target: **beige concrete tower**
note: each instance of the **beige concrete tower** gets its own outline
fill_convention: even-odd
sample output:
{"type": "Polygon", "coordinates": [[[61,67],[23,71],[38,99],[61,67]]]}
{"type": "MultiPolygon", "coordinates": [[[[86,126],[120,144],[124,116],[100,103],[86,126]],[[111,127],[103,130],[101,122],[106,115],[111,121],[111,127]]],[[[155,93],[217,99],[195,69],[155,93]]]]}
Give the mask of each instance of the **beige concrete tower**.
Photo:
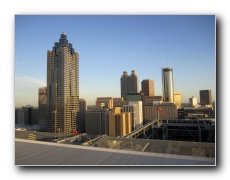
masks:
{"type": "Polygon", "coordinates": [[[58,43],[57,41],[51,51],[50,49],[47,54],[47,97],[48,119],[48,128],[50,132],[65,132],[63,133],[68,134],[76,128],[76,124],[77,114],[79,111],[79,54],[72,49],[72,44],[68,43],[67,36],[63,31],[60,38],[58,43]]]}
{"type": "Polygon", "coordinates": [[[141,84],[142,92],[144,95],[145,96],[154,96],[154,81],[152,80],[146,79],[142,81],[141,84]]]}

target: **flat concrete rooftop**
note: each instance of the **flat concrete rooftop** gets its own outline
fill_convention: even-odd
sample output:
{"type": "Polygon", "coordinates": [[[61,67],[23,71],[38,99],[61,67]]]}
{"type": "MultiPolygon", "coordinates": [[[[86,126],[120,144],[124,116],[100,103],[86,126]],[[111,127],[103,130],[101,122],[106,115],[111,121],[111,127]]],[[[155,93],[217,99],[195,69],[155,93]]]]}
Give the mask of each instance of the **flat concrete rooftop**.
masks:
{"type": "Polygon", "coordinates": [[[124,150],[104,148],[94,147],[88,146],[70,145],[39,141],[27,140],[19,139],[15,139],[15,165],[20,166],[215,166],[215,158],[178,155],[158,153],[148,152],[143,152],[124,150]]]}

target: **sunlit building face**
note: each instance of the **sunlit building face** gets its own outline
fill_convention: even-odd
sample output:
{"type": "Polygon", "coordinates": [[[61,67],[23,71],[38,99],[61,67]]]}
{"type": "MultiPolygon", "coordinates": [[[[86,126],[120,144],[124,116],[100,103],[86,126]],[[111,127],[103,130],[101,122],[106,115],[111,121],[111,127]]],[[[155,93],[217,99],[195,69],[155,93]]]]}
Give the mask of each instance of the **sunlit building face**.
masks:
{"type": "Polygon", "coordinates": [[[162,68],[162,87],[163,101],[166,102],[174,102],[173,96],[174,98],[174,93],[173,76],[173,69],[168,67],[166,68],[162,68]]]}
{"type": "Polygon", "coordinates": [[[51,50],[48,51],[47,56],[47,95],[48,117],[48,127],[50,132],[64,132],[66,135],[76,129],[76,124],[77,112],[79,112],[79,54],[76,52],[74,50],[71,43],[68,43],[67,37],[65,33],[62,33],[58,43],[56,42],[51,50]]]}

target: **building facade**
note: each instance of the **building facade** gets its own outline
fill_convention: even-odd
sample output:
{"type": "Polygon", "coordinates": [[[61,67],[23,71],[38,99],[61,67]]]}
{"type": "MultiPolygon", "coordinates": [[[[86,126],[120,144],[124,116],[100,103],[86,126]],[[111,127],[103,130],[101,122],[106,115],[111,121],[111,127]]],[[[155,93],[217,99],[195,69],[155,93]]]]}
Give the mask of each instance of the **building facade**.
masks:
{"type": "Polygon", "coordinates": [[[33,106],[29,105],[23,105],[22,108],[16,108],[15,111],[15,124],[22,125],[38,125],[39,112],[38,108],[34,108],[33,106]]]}
{"type": "Polygon", "coordinates": [[[182,101],[181,92],[174,92],[174,101],[177,106],[178,109],[181,109],[182,107],[182,101]]]}
{"type": "Polygon", "coordinates": [[[204,106],[207,105],[212,105],[212,99],[211,90],[200,90],[200,105],[204,106]]]}
{"type": "Polygon", "coordinates": [[[96,101],[96,109],[112,109],[113,107],[113,98],[111,97],[98,97],[96,101]]]}
{"type": "Polygon", "coordinates": [[[147,105],[153,105],[154,102],[163,102],[162,96],[145,96],[144,99],[144,106],[147,105]]]}
{"type": "Polygon", "coordinates": [[[79,55],[73,48],[71,43],[68,43],[67,37],[65,33],[63,32],[60,37],[59,42],[56,42],[52,49],[47,52],[47,103],[48,115],[47,119],[48,125],[48,132],[62,132],[68,134],[72,132],[76,128],[76,124],[77,114],[79,111],[79,55]]]}
{"type": "Polygon", "coordinates": [[[79,108],[80,106],[79,111],[77,118],[76,127],[77,131],[81,133],[86,131],[85,128],[85,114],[87,110],[87,103],[85,99],[79,99],[79,108]]]}
{"type": "Polygon", "coordinates": [[[190,98],[189,99],[189,104],[191,107],[195,107],[198,103],[197,102],[197,98],[193,96],[190,98]]]}
{"type": "Polygon", "coordinates": [[[159,120],[176,119],[178,118],[178,111],[177,107],[175,103],[166,103],[162,102],[164,103],[155,104],[146,106],[144,106],[144,119],[146,122],[146,123],[157,120],[159,119],[159,120]],[[159,109],[158,109],[159,107],[161,111],[159,113],[159,109]]]}
{"type": "Polygon", "coordinates": [[[168,67],[166,68],[162,68],[162,88],[163,102],[174,102],[174,90],[173,73],[173,69],[168,67]]]}
{"type": "Polygon", "coordinates": [[[96,110],[92,111],[89,111],[85,112],[85,123],[86,133],[93,136],[94,135],[101,135],[105,134],[105,113],[108,111],[106,110],[96,110]]]}
{"type": "Polygon", "coordinates": [[[130,91],[128,92],[132,93],[136,93],[139,92],[139,79],[137,74],[135,70],[132,70],[130,76],[129,77],[130,81],[129,79],[130,84],[129,87],[130,87],[130,91]]]}
{"type": "Polygon", "coordinates": [[[130,133],[131,131],[131,114],[128,112],[121,112],[121,107],[114,107],[111,112],[107,112],[105,118],[105,133],[109,136],[114,137],[118,137],[118,136],[122,137],[130,133]]]}
{"type": "Polygon", "coordinates": [[[128,75],[127,71],[123,71],[123,74],[120,79],[121,91],[121,97],[125,99],[123,100],[126,100],[126,95],[129,93],[135,93],[139,92],[139,79],[137,75],[135,70],[132,70],[130,75],[128,75]]]}
{"type": "Polygon", "coordinates": [[[123,112],[130,112],[131,114],[131,129],[132,131],[137,129],[143,126],[143,112],[142,101],[130,101],[129,100],[128,105],[124,105],[123,108],[123,112]]]}
{"type": "Polygon", "coordinates": [[[43,126],[47,126],[47,88],[45,87],[41,87],[43,88],[39,88],[38,91],[38,104],[39,114],[38,121],[38,125],[43,126]]]}
{"type": "Polygon", "coordinates": [[[125,100],[122,98],[113,98],[113,107],[123,107],[123,105],[127,105],[127,101],[123,101],[125,100]]]}
{"type": "Polygon", "coordinates": [[[154,96],[155,95],[154,92],[154,81],[152,80],[146,79],[141,82],[141,86],[142,90],[141,91],[144,95],[145,96],[154,96]]]}

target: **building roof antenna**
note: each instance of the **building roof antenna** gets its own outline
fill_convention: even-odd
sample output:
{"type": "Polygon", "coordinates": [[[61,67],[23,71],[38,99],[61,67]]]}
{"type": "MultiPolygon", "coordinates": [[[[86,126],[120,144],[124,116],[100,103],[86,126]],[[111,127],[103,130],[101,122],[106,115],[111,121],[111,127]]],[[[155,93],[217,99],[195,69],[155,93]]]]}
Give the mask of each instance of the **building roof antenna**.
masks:
{"type": "Polygon", "coordinates": [[[166,67],[170,67],[168,65],[168,60],[166,55],[166,67]]]}

